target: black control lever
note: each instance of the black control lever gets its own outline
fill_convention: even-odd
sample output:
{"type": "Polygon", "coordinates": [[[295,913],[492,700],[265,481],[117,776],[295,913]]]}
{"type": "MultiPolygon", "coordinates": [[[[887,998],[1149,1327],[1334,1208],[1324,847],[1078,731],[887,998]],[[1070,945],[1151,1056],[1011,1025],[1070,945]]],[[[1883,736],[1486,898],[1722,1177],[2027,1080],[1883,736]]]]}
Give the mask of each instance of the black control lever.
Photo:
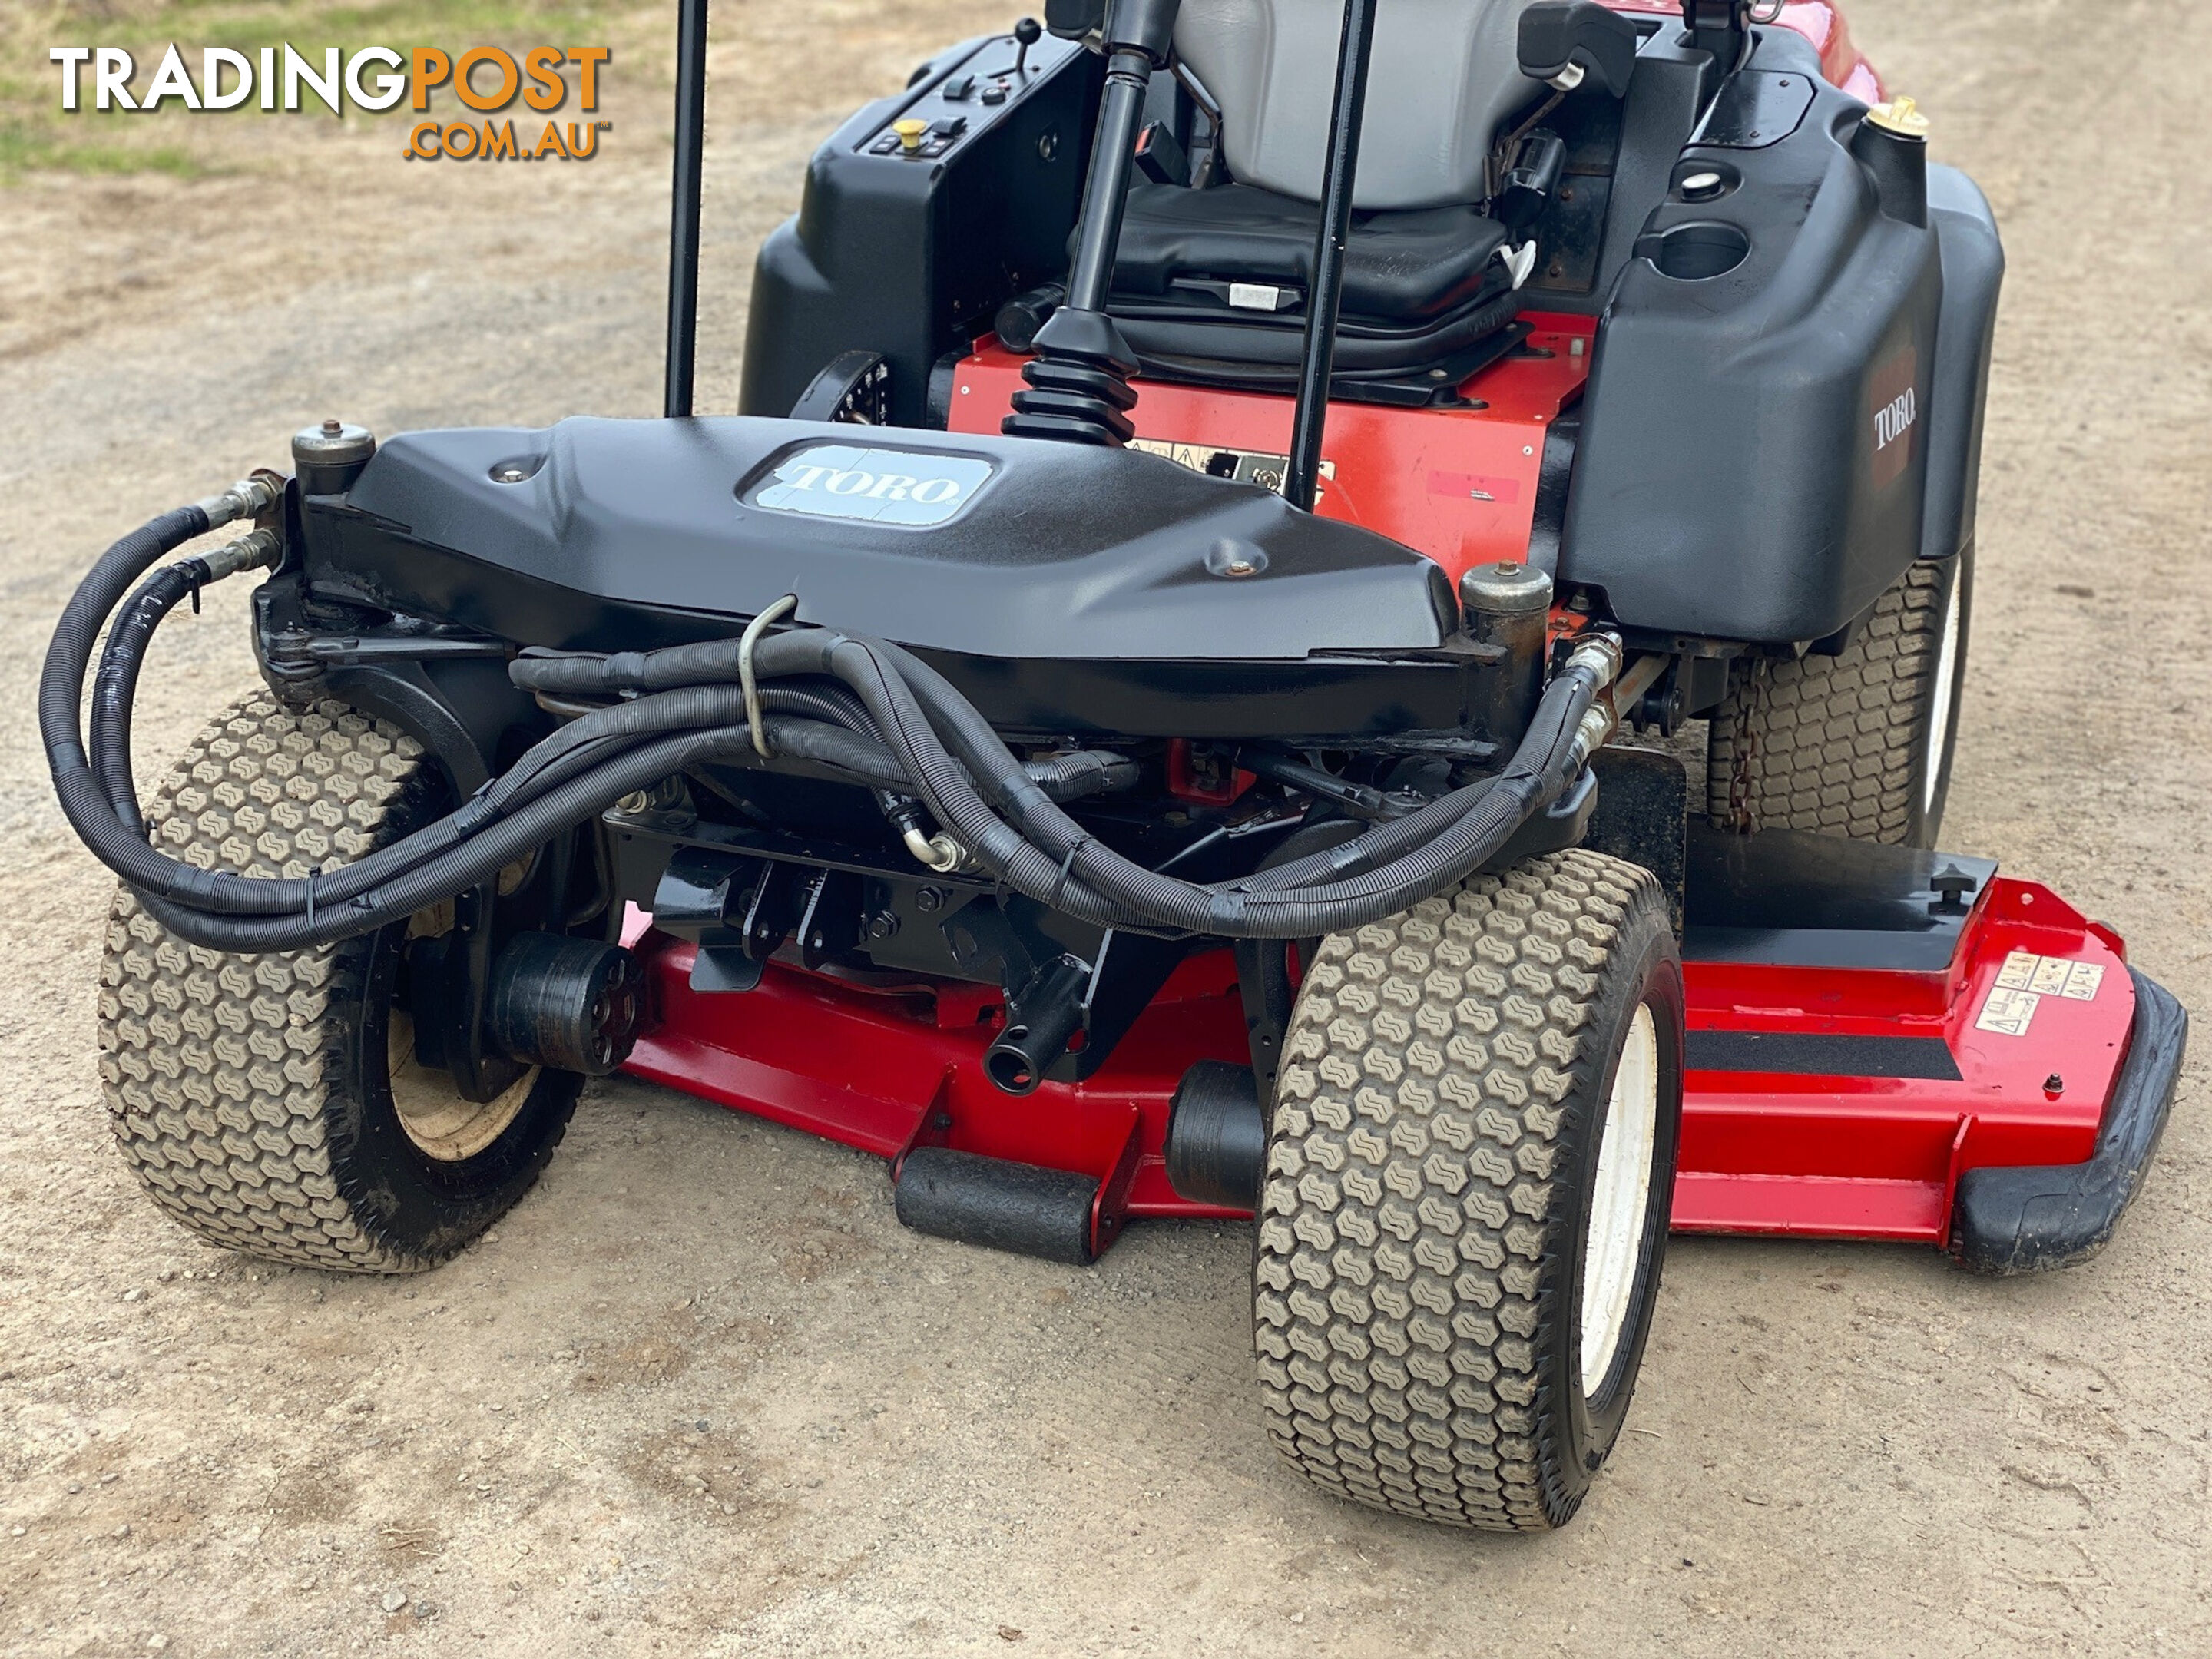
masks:
{"type": "MultiPolygon", "coordinates": [[[[1064,301],[1035,337],[1038,356],[1023,368],[1025,388],[1012,398],[1013,411],[1001,423],[1006,434],[1116,447],[1126,444],[1135,430],[1126,412],[1137,402],[1128,380],[1139,368],[1134,354],[1106,309],[1128,187],[1152,75],[1168,62],[1179,0],[1112,0],[1104,7],[1103,39],[1108,70],[1064,301]]],[[[1094,6],[1075,3],[1047,5],[1047,24],[1060,35],[1092,15],[1094,6]]]]}
{"type": "Polygon", "coordinates": [[[1025,76],[1027,58],[1030,49],[1042,38],[1042,27],[1034,17],[1024,16],[1014,24],[1012,33],[1018,46],[1018,55],[1012,72],[1018,80],[1025,76]]]}

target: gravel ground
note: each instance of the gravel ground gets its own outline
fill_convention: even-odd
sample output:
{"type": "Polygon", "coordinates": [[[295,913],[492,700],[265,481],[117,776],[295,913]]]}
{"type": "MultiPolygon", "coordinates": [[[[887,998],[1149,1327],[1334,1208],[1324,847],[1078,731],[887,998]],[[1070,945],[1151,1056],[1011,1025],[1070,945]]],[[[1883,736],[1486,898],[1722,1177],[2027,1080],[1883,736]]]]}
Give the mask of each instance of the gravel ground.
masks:
{"type": "MultiPolygon", "coordinates": [[[[2212,1649],[2212,1415],[2205,1060],[2195,1060],[2147,1192],[2102,1260],[2055,1279],[1990,1285],[1914,1250],[1738,1242],[1678,1242],[1631,1434],[1576,1525],[1545,1540],[1471,1538],[1343,1508],[1300,1485],[1265,1446],[1249,1370],[1244,1228],[1142,1226],[1089,1273],[961,1249],[901,1231],[878,1164],[631,1081],[593,1088],[545,1183],[476,1249],[434,1276],[387,1283],[282,1271],[203,1249],[155,1213],[111,1151],[95,1085],[92,987],[108,888],[52,806],[28,716],[38,653],[75,576],[119,529],[267,462],[302,422],[337,412],[377,428],[650,412],[656,404],[665,154],[659,89],[636,70],[601,160],[565,170],[402,165],[392,128],[331,132],[211,180],[37,179],[0,198],[0,1650],[12,1654],[643,1653],[2202,1653],[2212,1649]]],[[[2212,472],[2212,176],[2198,167],[2203,91],[2180,0],[2112,0],[2095,17],[2047,0],[1857,0],[1859,36],[1996,201],[2013,260],[1990,415],[1977,639],[1948,841],[2052,883],[2130,938],[2138,960],[2198,1010],[2212,1008],[2211,763],[2201,744],[2212,580],[2202,527],[2212,472]]],[[[1003,18],[969,5],[755,0],[718,48],[702,405],[730,405],[750,248],[794,201],[802,158],[846,106],[897,82],[924,46],[1003,18]]],[[[250,674],[236,593],[170,629],[148,678],[140,753],[167,755],[250,674]]]]}

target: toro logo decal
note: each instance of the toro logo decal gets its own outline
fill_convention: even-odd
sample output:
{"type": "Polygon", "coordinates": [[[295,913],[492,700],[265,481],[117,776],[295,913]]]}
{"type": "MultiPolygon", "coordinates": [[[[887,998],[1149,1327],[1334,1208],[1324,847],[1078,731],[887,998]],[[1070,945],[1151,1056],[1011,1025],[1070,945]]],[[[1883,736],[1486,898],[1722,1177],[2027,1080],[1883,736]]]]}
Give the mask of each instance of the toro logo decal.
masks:
{"type": "Polygon", "coordinates": [[[1917,416],[1917,349],[1908,345],[1881,365],[1874,374],[1871,393],[1874,444],[1871,481],[1877,489],[1887,486],[1904,475],[1912,458],[1917,416]]]}
{"type": "Polygon", "coordinates": [[[976,458],[818,443],[797,450],[748,489],[740,499],[747,506],[815,517],[910,526],[939,525],[951,520],[976,496],[994,470],[990,462],[976,458]]]}

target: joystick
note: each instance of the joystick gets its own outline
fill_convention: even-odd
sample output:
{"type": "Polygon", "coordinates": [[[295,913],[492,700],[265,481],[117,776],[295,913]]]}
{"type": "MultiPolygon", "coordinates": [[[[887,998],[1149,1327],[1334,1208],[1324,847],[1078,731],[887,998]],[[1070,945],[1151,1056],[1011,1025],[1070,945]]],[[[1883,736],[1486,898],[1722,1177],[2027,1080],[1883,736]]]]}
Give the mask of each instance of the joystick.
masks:
{"type": "Polygon", "coordinates": [[[1034,17],[1024,16],[1014,24],[1012,33],[1018,45],[1018,54],[1012,72],[1018,79],[1025,76],[1027,56],[1031,47],[1042,38],[1042,27],[1034,17]]]}

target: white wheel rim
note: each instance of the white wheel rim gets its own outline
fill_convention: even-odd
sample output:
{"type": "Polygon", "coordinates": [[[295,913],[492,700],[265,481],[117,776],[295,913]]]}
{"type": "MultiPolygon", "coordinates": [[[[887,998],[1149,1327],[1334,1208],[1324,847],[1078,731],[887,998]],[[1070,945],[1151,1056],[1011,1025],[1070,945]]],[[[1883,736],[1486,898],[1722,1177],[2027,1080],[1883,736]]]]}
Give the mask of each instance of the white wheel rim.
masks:
{"type": "Polygon", "coordinates": [[[1584,1243],[1581,1310],[1580,1359],[1584,1398],[1594,1399],[1613,1368],[1628,1323],[1650,1205],[1659,1106],[1659,1057],[1656,1024],[1649,1005],[1638,1006],[1617,1066],[1602,1127],[1584,1243]]]}
{"type": "Polygon", "coordinates": [[[1939,791],[1956,678],[1962,592],[1962,571],[1954,571],[1941,636],[1932,695],[1934,698],[1929,750],[1923,788],[1923,814],[1933,812],[1939,791]]]}
{"type": "Polygon", "coordinates": [[[449,1073],[422,1066],[414,1055],[414,1024],[408,1012],[396,1007],[388,1013],[387,1074],[395,1109],[406,1137],[425,1155],[441,1163],[460,1163],[482,1152],[501,1135],[520,1113],[544,1068],[532,1066],[509,1087],[489,1103],[472,1103],[460,1096],[449,1073]]]}

